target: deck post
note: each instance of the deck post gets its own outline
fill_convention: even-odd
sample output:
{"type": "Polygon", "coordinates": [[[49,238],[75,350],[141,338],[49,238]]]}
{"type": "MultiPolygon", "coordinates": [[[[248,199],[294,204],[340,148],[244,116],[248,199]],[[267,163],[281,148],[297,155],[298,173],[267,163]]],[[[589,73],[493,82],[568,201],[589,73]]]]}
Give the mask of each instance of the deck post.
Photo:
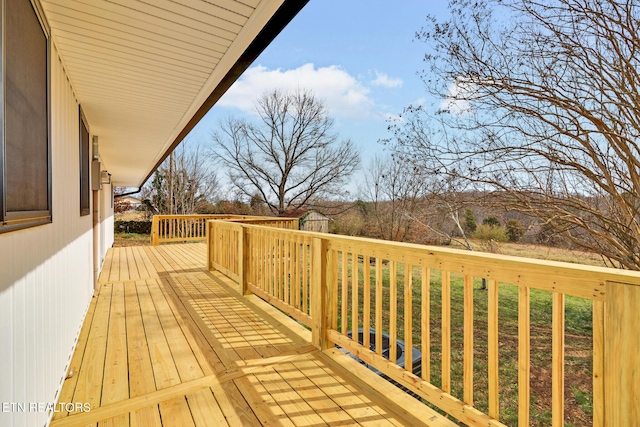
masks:
{"type": "Polygon", "coordinates": [[[238,234],[238,266],[239,284],[242,295],[250,295],[251,291],[248,285],[248,272],[250,260],[250,251],[248,243],[248,236],[246,232],[245,226],[241,225],[240,224],[238,234]]]}
{"type": "Polygon", "coordinates": [[[157,246],[158,244],[158,218],[155,214],[152,219],[151,236],[151,242],[152,246],[157,246]]]}
{"type": "Polygon", "coordinates": [[[329,312],[331,287],[327,284],[328,246],[328,241],[319,237],[313,237],[312,241],[311,250],[312,254],[311,267],[310,308],[312,320],[312,344],[320,350],[330,349],[331,345],[327,336],[327,331],[330,325],[330,314],[329,312]]]}
{"type": "Polygon", "coordinates": [[[212,221],[207,221],[206,225],[207,229],[207,262],[208,270],[212,272],[216,270],[215,269],[213,261],[214,257],[214,251],[218,250],[214,246],[214,232],[213,228],[215,223],[212,221]]]}
{"type": "Polygon", "coordinates": [[[605,332],[605,379],[604,384],[605,412],[605,426],[640,426],[640,286],[631,284],[608,281],[606,285],[605,332]]]}

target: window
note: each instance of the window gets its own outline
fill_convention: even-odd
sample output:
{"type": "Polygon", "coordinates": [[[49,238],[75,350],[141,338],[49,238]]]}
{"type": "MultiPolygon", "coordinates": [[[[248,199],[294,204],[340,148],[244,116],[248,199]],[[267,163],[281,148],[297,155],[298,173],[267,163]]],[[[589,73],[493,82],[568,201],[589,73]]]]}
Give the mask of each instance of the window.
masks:
{"type": "Polygon", "coordinates": [[[79,157],[80,165],[80,215],[83,216],[90,214],[90,155],[89,150],[90,146],[89,139],[89,131],[81,108],[79,108],[79,119],[80,127],[79,131],[80,137],[79,157]]]}
{"type": "Polygon", "coordinates": [[[12,0],[2,2],[1,14],[3,25],[2,29],[1,84],[4,101],[0,103],[0,157],[0,232],[51,222],[51,174],[49,130],[48,85],[48,56],[49,50],[48,37],[30,0],[12,0]]]}

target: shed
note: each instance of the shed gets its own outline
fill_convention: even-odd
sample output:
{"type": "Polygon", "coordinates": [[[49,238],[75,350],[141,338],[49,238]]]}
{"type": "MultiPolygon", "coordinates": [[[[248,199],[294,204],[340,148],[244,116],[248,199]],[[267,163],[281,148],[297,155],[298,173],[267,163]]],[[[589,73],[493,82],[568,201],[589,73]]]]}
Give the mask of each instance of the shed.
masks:
{"type": "Polygon", "coordinates": [[[299,230],[308,231],[328,233],[329,218],[326,216],[314,210],[291,210],[279,215],[280,217],[295,218],[299,218],[299,230]]]}

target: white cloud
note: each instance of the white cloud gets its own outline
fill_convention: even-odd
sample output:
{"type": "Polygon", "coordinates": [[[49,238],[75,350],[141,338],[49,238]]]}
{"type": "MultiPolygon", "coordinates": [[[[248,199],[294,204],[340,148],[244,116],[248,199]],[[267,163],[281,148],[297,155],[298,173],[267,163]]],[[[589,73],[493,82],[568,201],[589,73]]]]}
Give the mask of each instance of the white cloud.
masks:
{"type": "Polygon", "coordinates": [[[376,78],[370,82],[375,86],[381,86],[389,88],[402,87],[403,83],[402,79],[398,78],[392,78],[388,76],[388,75],[384,73],[380,73],[379,71],[375,70],[376,78]]]}
{"type": "Polygon", "coordinates": [[[478,90],[477,85],[467,78],[460,76],[450,84],[448,91],[448,96],[440,105],[440,109],[449,111],[452,114],[460,116],[472,112],[472,107],[469,101],[473,99],[476,95],[478,90]]]}
{"type": "Polygon", "coordinates": [[[316,68],[314,64],[308,63],[297,68],[288,70],[278,69],[269,69],[261,65],[249,68],[219,101],[218,105],[237,108],[247,112],[255,113],[255,103],[257,98],[266,92],[275,89],[289,91],[299,89],[309,89],[318,97],[324,100],[331,116],[336,118],[367,119],[373,115],[374,102],[369,96],[370,90],[362,84],[341,67],[335,65],[316,68]]]}

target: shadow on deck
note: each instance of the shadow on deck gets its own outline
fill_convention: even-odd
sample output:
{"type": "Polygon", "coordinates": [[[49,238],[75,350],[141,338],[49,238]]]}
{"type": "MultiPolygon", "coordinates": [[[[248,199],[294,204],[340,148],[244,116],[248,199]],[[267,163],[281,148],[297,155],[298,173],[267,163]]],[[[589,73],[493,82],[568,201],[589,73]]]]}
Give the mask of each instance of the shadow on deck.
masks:
{"type": "Polygon", "coordinates": [[[52,427],[83,425],[148,426],[278,425],[314,426],[371,425],[453,425],[398,389],[335,349],[321,352],[310,345],[311,332],[255,296],[244,297],[239,294],[236,284],[224,276],[205,270],[206,244],[199,243],[149,247],[111,248],[99,281],[101,285],[90,306],[58,403],[73,403],[75,411],[54,413],[52,427]]]}

